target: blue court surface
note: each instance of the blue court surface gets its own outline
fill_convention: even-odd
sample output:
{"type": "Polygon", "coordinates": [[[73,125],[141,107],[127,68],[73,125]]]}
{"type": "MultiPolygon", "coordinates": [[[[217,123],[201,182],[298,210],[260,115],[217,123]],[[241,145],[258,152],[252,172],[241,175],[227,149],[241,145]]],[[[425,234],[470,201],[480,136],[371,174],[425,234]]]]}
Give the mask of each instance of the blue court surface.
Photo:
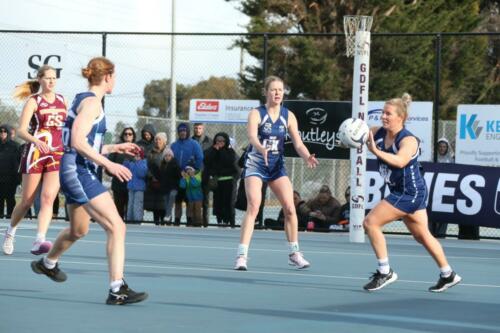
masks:
{"type": "MultiPolygon", "coordinates": [[[[303,252],[312,265],[308,270],[299,271],[287,265],[287,248],[283,231],[256,231],[250,249],[249,271],[232,271],[240,229],[167,227],[129,225],[127,237],[126,280],[133,289],[150,293],[149,299],[142,303],[124,306],[109,306],[104,304],[108,289],[108,277],[105,250],[105,234],[97,224],[92,224],[90,233],[71,248],[61,260],[60,266],[69,276],[65,283],[56,283],[31,271],[30,262],[37,258],[29,253],[35,233],[35,222],[23,222],[17,232],[14,255],[8,256],[0,255],[0,333],[43,332],[253,332],[282,332],[286,333],[325,332],[500,332],[500,241],[469,241],[450,239],[441,240],[452,266],[463,278],[462,284],[437,295],[426,290],[438,280],[438,269],[422,247],[408,236],[388,236],[391,265],[400,277],[397,282],[372,294],[361,289],[377,266],[369,243],[351,244],[347,234],[300,233],[300,242],[303,252]]],[[[52,224],[48,237],[52,240],[67,223],[57,222],[52,224]]],[[[7,225],[5,220],[0,223],[2,234],[7,225]]]]}

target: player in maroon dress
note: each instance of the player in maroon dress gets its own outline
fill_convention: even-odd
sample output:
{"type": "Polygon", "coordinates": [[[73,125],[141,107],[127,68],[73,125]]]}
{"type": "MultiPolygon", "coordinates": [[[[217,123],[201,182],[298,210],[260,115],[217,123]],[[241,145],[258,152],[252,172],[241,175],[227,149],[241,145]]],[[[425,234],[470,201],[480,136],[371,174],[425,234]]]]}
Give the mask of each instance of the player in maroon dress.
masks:
{"type": "Polygon", "coordinates": [[[3,245],[4,254],[9,255],[13,253],[14,247],[14,239],[17,226],[33,203],[39,186],[41,186],[40,205],[40,210],[38,214],[38,231],[31,253],[37,255],[48,252],[52,244],[45,238],[52,216],[52,207],[59,190],[59,162],[63,154],[62,133],[67,113],[67,105],[62,95],[56,94],[54,90],[56,82],[56,72],[52,67],[45,65],[40,68],[36,80],[26,82],[17,87],[13,97],[23,99],[29,97],[24,107],[19,121],[18,136],[26,141],[21,159],[22,185],[22,199],[15,207],[11,217],[11,222],[5,234],[3,245]]]}

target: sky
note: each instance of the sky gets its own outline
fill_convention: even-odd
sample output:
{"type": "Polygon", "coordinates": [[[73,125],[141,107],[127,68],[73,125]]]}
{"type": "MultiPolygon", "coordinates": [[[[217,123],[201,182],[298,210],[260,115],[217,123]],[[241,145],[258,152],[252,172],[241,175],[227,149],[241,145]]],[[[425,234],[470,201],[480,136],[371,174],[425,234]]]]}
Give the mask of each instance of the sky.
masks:
{"type": "MultiPolygon", "coordinates": [[[[172,0],[24,0],[18,1],[0,0],[0,30],[73,31],[98,32],[172,32],[172,0]]],[[[0,100],[4,103],[15,106],[20,111],[23,105],[11,99],[13,87],[37,73],[30,65],[30,61],[40,62],[51,55],[58,55],[51,58],[49,64],[56,68],[62,68],[57,88],[70,101],[76,93],[86,90],[86,84],[79,72],[92,57],[101,55],[102,35],[34,34],[0,33],[0,54],[5,70],[0,78],[0,100]]],[[[136,109],[143,106],[143,87],[153,80],[171,78],[170,61],[171,36],[108,35],[106,55],[116,64],[117,84],[113,93],[106,101],[107,114],[116,118],[110,120],[113,124],[119,119],[128,124],[135,123],[136,109]]],[[[176,38],[175,76],[178,84],[193,85],[212,76],[223,76],[236,78],[240,70],[241,50],[230,48],[236,37],[227,36],[211,37],[180,36],[176,38]]],[[[241,33],[246,31],[244,27],[250,19],[236,9],[237,3],[221,0],[175,0],[175,31],[186,33],[241,33]]],[[[243,55],[245,64],[255,61],[247,55],[243,55]]]]}
{"type": "MultiPolygon", "coordinates": [[[[47,30],[96,31],[168,32],[172,32],[172,0],[24,0],[20,1],[0,0],[0,29],[47,30]]],[[[175,0],[175,20],[177,32],[245,32],[243,25],[247,23],[249,19],[235,8],[237,4],[220,0],[175,0]]]]}

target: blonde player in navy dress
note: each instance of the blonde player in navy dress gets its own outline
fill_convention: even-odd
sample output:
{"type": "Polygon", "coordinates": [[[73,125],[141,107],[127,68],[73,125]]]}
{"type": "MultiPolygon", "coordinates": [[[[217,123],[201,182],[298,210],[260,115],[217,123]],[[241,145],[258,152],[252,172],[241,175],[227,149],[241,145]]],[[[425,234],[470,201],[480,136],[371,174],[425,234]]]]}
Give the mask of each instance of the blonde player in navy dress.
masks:
{"type": "Polygon", "coordinates": [[[284,139],[289,135],[297,152],[304,160],[309,168],[315,168],[318,162],[314,155],[310,154],[300,137],[296,118],[289,110],[281,105],[283,100],[284,92],[284,83],[279,77],[271,76],[265,80],[264,93],[266,97],[266,103],[258,108],[250,111],[248,119],[247,132],[250,144],[244,167],[244,177],[247,201],[247,209],[241,225],[241,233],[236,262],[234,268],[236,270],[247,270],[248,249],[254,228],[254,224],[261,201],[261,190],[263,182],[267,182],[281,204],[285,215],[285,231],[289,246],[289,252],[288,263],[300,269],[309,267],[309,262],[305,260],[299,248],[298,239],[298,223],[293,198],[293,187],[286,173],[284,162],[284,139]]]}
{"type": "Polygon", "coordinates": [[[59,176],[60,160],[63,154],[62,135],[62,129],[64,125],[67,113],[67,107],[66,102],[62,95],[56,93],[55,88],[57,80],[56,70],[50,66],[44,65],[38,71],[36,80],[27,81],[16,88],[14,98],[22,100],[28,98],[22,111],[17,132],[19,137],[26,141],[20,164],[20,171],[22,175],[22,193],[20,202],[16,205],[12,213],[11,222],[5,234],[3,245],[3,253],[10,256],[14,250],[14,239],[17,227],[33,203],[38,189],[40,188],[40,210],[38,214],[38,222],[37,235],[31,251],[32,254],[38,255],[47,253],[53,244],[45,239],[52,217],[52,209],[53,203],[59,191],[59,176]]]}
{"type": "Polygon", "coordinates": [[[379,171],[389,188],[390,194],[376,205],[365,218],[364,226],[378,261],[378,269],[372,276],[370,282],[364,286],[364,290],[373,291],[380,289],[397,280],[397,275],[389,266],[388,253],[385,238],[382,232],[383,226],[395,220],[402,219],[408,229],[416,240],[423,245],[438,265],[441,272],[437,284],[428,289],[432,292],[441,292],[461,282],[461,277],[454,272],[448,263],[442,247],[438,241],[433,237],[428,228],[428,219],[426,208],[428,194],[425,181],[420,172],[420,166],[417,160],[420,150],[420,140],[404,127],[405,122],[408,116],[408,110],[411,99],[410,94],[404,94],[402,98],[395,98],[387,101],[384,106],[381,119],[383,127],[373,127],[370,131],[370,136],[367,144],[370,151],[377,157],[379,165],[379,171]]]}
{"type": "Polygon", "coordinates": [[[105,57],[93,58],[82,71],[82,75],[89,81],[89,92],[77,94],[70,109],[63,134],[65,153],[62,159],[60,172],[61,188],[66,197],[71,225],[60,232],[52,248],[46,257],[31,263],[32,270],[36,273],[45,275],[56,282],[64,282],[67,278],[65,273],[58,268],[58,260],[76,241],[87,234],[91,217],[99,223],[107,233],[107,252],[110,283],[110,289],[106,303],[116,305],[139,302],[147,299],[147,293],[135,292],[129,288],[123,279],[125,252],[125,236],[126,228],[107,189],[101,184],[101,168],[105,168],[108,173],[122,181],[129,181],[132,175],[128,169],[122,165],[112,162],[103,155],[111,153],[124,153],[132,155],[139,151],[139,146],[129,142],[112,145],[102,145],[106,127],[106,122],[102,104],[103,96],[112,92],[115,82],[114,64],[105,57]]]}

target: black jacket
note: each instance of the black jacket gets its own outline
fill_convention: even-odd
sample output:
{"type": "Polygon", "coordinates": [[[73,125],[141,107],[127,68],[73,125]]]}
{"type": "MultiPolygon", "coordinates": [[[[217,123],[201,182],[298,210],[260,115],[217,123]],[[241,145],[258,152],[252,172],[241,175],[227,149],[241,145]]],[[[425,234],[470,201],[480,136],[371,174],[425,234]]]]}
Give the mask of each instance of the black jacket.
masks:
{"type": "MultiPolygon", "coordinates": [[[[6,142],[0,142],[0,183],[5,184],[9,183],[13,183],[20,184],[20,179],[19,167],[21,156],[21,147],[17,142],[10,140],[10,136],[8,133],[6,142]]],[[[8,126],[2,125],[0,128],[4,128],[8,130],[8,126]]]]}

